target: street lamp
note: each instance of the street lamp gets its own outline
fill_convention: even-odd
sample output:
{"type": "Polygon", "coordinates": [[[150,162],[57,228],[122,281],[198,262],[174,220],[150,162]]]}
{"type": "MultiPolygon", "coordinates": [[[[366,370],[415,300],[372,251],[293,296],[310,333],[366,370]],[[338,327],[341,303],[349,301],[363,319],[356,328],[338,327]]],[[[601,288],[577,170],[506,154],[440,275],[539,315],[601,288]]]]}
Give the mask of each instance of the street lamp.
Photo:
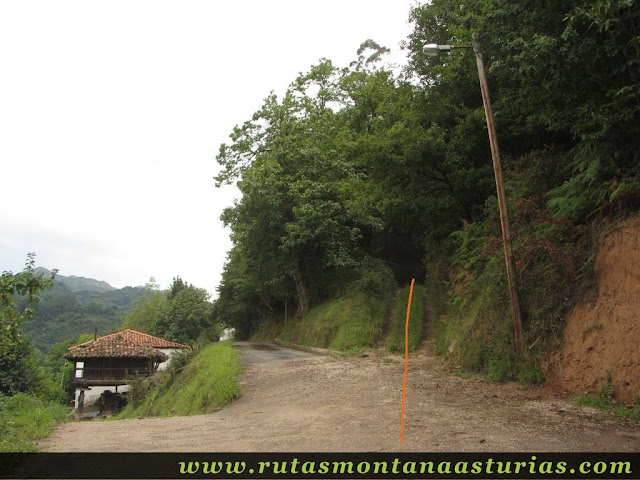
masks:
{"type": "Polygon", "coordinates": [[[476,58],[479,78],[487,124],[497,190],[498,202],[499,207],[508,283],[509,286],[516,352],[520,356],[523,351],[521,336],[522,324],[518,293],[516,287],[514,263],[505,193],[502,176],[502,171],[497,139],[491,106],[488,86],[482,53],[479,43],[474,35],[472,46],[440,45],[433,43],[423,46],[423,53],[431,58],[442,53],[448,53],[457,48],[473,48],[476,58]]]}
{"type": "Polygon", "coordinates": [[[460,48],[469,48],[469,46],[444,45],[435,44],[431,42],[430,44],[426,44],[423,48],[423,52],[428,56],[433,57],[438,55],[441,53],[450,53],[453,49],[460,48]]]}

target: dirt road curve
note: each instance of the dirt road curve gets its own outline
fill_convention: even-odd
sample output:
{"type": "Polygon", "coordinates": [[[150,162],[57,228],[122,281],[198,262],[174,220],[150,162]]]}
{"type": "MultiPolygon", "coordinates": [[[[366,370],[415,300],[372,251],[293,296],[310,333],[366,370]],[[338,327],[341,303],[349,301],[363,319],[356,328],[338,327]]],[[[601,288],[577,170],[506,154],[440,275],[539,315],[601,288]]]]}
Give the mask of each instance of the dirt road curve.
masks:
{"type": "Polygon", "coordinates": [[[123,452],[132,451],[376,451],[640,451],[640,424],[615,419],[590,409],[579,408],[562,399],[546,397],[541,389],[523,391],[515,384],[490,384],[449,375],[441,359],[428,354],[426,348],[410,357],[406,403],[405,444],[400,444],[400,411],[402,392],[403,358],[394,356],[390,365],[383,352],[373,351],[365,358],[334,358],[327,356],[296,358],[249,365],[242,376],[243,396],[231,406],[210,415],[114,421],[90,421],[63,424],[47,439],[39,444],[43,451],[123,452]]]}
{"type": "Polygon", "coordinates": [[[268,363],[276,361],[298,359],[313,357],[317,355],[304,351],[281,347],[277,345],[265,343],[237,342],[233,345],[241,351],[242,359],[245,366],[255,365],[261,363],[268,363]]]}

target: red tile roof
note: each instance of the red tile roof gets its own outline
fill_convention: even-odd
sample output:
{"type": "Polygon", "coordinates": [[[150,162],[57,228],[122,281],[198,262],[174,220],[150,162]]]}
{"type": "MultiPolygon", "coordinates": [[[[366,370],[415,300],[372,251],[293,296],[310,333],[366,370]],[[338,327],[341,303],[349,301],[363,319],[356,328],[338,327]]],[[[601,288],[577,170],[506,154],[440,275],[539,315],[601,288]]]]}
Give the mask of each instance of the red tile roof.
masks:
{"type": "Polygon", "coordinates": [[[154,348],[138,345],[125,339],[117,335],[106,338],[102,338],[73,347],[64,355],[65,358],[73,360],[77,359],[96,358],[147,358],[159,361],[165,361],[167,358],[166,354],[154,348]]]}
{"type": "MultiPolygon", "coordinates": [[[[96,340],[106,339],[110,337],[119,335],[123,338],[136,344],[149,347],[158,348],[188,348],[186,345],[166,340],[130,329],[127,329],[123,331],[100,337],[96,340]]],[[[90,343],[93,341],[85,342],[86,343],[90,343]]],[[[74,346],[69,348],[75,348],[74,346]]]]}
{"type": "Polygon", "coordinates": [[[159,350],[161,348],[187,348],[187,346],[176,342],[169,341],[133,330],[128,329],[123,331],[108,335],[74,346],[70,347],[64,357],[68,359],[95,358],[109,357],[114,358],[150,358],[156,360],[162,361],[166,360],[166,355],[159,350]]]}

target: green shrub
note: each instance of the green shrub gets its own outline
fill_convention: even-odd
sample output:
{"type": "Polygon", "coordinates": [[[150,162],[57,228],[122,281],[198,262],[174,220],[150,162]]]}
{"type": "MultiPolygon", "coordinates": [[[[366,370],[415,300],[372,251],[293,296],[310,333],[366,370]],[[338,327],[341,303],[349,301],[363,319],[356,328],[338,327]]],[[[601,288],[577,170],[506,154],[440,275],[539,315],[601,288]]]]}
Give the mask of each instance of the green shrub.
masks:
{"type": "Polygon", "coordinates": [[[393,273],[383,260],[367,257],[358,269],[359,278],[353,283],[352,289],[372,297],[384,299],[388,297],[390,291],[394,291],[397,286],[393,273]]]}
{"type": "Polygon", "coordinates": [[[201,345],[198,343],[191,343],[187,348],[182,350],[174,355],[171,359],[170,366],[167,370],[172,374],[179,374],[192,360],[195,357],[199,354],[202,349],[201,345]]]}
{"type": "Polygon", "coordinates": [[[130,408],[139,408],[151,395],[160,391],[162,385],[170,380],[170,374],[166,371],[161,371],[150,377],[140,376],[134,376],[127,379],[129,389],[127,392],[127,403],[130,408]]]}
{"type": "Polygon", "coordinates": [[[69,417],[71,409],[56,402],[50,402],[26,393],[19,393],[10,397],[0,397],[0,452],[30,452],[38,450],[34,441],[47,437],[58,423],[69,417]]]}
{"type": "Polygon", "coordinates": [[[540,366],[539,362],[529,361],[524,361],[520,363],[517,377],[519,382],[526,385],[535,384],[540,384],[544,382],[544,375],[540,366]]]}
{"type": "Polygon", "coordinates": [[[209,343],[215,342],[219,341],[223,334],[223,331],[225,327],[223,324],[216,322],[201,331],[196,341],[197,344],[203,346],[209,343]]]}
{"type": "Polygon", "coordinates": [[[599,385],[598,393],[598,397],[608,402],[613,402],[615,398],[615,393],[612,376],[609,374],[606,380],[601,382],[599,385]]]}
{"type": "Polygon", "coordinates": [[[486,379],[498,382],[507,379],[515,378],[517,363],[514,351],[507,342],[501,342],[492,349],[487,349],[486,379]]]}

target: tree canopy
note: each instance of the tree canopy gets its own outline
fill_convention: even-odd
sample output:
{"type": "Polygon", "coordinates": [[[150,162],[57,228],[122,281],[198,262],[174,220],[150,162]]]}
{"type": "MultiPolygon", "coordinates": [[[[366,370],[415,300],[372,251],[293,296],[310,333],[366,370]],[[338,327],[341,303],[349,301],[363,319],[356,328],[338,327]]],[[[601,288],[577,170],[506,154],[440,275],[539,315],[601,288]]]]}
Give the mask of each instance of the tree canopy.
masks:
{"type": "Polygon", "coordinates": [[[450,54],[427,58],[422,49],[426,43],[469,45],[475,35],[484,53],[504,167],[527,343],[541,346],[541,337],[551,337],[589,270],[589,227],[595,219],[624,215],[640,206],[640,67],[640,14],[636,0],[565,0],[508,2],[504,0],[474,0],[461,4],[452,0],[432,0],[407,12],[414,29],[404,43],[409,65],[401,73],[384,63],[386,49],[370,39],[364,42],[350,65],[341,69],[325,58],[294,79],[281,99],[272,93],[250,120],[232,130],[229,143],[220,146],[218,184],[237,182],[243,197],[223,213],[222,220],[232,231],[232,243],[213,314],[249,334],[266,318],[282,316],[288,305],[297,305],[298,317],[314,305],[339,294],[377,258],[393,271],[399,283],[425,279],[449,291],[450,302],[442,311],[455,319],[464,314],[454,309],[495,291],[484,325],[459,335],[485,335],[472,349],[485,364],[490,360],[479,345],[490,344],[509,314],[504,301],[504,263],[500,258],[500,239],[492,162],[473,50],[457,49],[450,54]]]}
{"type": "Polygon", "coordinates": [[[35,273],[35,253],[29,253],[23,271],[15,274],[5,270],[0,277],[0,394],[7,394],[12,395],[19,392],[34,390],[42,384],[42,373],[39,367],[39,356],[29,338],[22,334],[21,325],[35,314],[33,307],[38,301],[38,294],[42,291],[52,287],[56,271],[52,272],[49,278],[45,278],[44,273],[35,273]],[[22,296],[26,299],[27,305],[24,309],[20,307],[18,301],[14,296],[22,296]]]}
{"type": "MultiPolygon", "coordinates": [[[[195,342],[206,329],[213,326],[212,311],[212,305],[209,301],[210,296],[207,291],[185,282],[179,277],[175,277],[169,290],[163,299],[153,311],[153,322],[152,333],[168,340],[184,343],[195,342]]],[[[155,305],[154,301],[151,305],[155,305]]]]}

